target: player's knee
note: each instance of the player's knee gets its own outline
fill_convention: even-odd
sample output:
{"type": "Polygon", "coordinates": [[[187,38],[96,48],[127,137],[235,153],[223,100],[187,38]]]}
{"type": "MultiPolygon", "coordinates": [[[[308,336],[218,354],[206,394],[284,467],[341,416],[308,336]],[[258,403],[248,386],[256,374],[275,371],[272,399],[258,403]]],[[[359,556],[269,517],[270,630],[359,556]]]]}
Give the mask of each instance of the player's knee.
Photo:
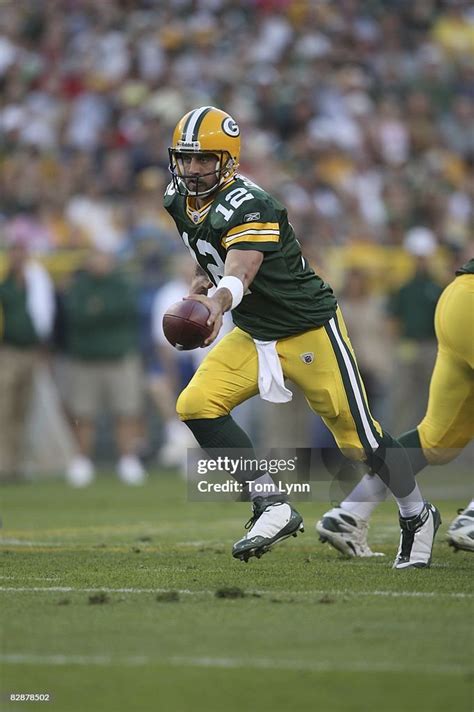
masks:
{"type": "Polygon", "coordinates": [[[344,457],[354,462],[360,462],[365,461],[367,457],[364,449],[360,447],[356,447],[348,445],[340,445],[340,450],[344,457]]]}
{"type": "Polygon", "coordinates": [[[176,409],[179,419],[183,421],[204,418],[214,418],[229,414],[227,409],[215,404],[201,387],[196,385],[190,384],[182,391],[177,400],[176,409]]]}
{"type": "Polygon", "coordinates": [[[431,465],[442,465],[450,462],[459,454],[459,450],[457,449],[441,447],[427,447],[423,446],[423,453],[427,461],[431,465]]]}
{"type": "Polygon", "coordinates": [[[435,428],[426,418],[420,424],[417,428],[423,453],[427,461],[431,465],[442,465],[451,462],[459,453],[464,446],[469,440],[464,443],[460,441],[459,437],[455,437],[452,433],[447,434],[439,431],[439,428],[435,428]]]}
{"type": "Polygon", "coordinates": [[[202,410],[206,400],[205,395],[201,388],[191,385],[183,390],[179,396],[176,405],[176,410],[179,418],[183,421],[202,417],[202,410]]]}

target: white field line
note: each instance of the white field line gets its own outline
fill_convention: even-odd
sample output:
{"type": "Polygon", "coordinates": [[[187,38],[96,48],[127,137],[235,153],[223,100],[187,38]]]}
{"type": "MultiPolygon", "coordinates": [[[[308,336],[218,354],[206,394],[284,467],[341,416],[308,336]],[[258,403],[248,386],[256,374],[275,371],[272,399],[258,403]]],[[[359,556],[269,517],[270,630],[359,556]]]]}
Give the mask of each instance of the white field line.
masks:
{"type": "MultiPolygon", "coordinates": [[[[460,592],[426,592],[377,590],[371,591],[355,591],[347,590],[310,590],[304,591],[252,590],[246,591],[247,595],[257,594],[262,596],[283,597],[298,597],[305,598],[309,596],[319,596],[323,595],[356,597],[360,596],[377,597],[410,598],[450,598],[469,599],[473,597],[474,593],[460,592]]],[[[216,590],[200,590],[157,588],[143,588],[125,587],[121,588],[99,587],[93,587],[89,588],[61,586],[45,587],[28,587],[0,586],[0,593],[20,593],[24,592],[39,593],[96,593],[103,592],[113,594],[152,594],[163,593],[175,589],[179,594],[195,596],[201,595],[214,596],[216,590]]]]}
{"type": "MultiPolygon", "coordinates": [[[[27,578],[31,581],[57,581],[59,580],[59,576],[50,577],[34,576],[30,576],[27,578]]],[[[21,579],[23,577],[19,576],[8,576],[0,575],[0,580],[13,580],[17,581],[21,579]]]]}
{"type": "Polygon", "coordinates": [[[55,655],[12,653],[0,654],[0,662],[6,664],[61,666],[116,666],[135,667],[158,664],[185,667],[233,669],[256,669],[264,670],[305,671],[319,673],[351,673],[402,673],[456,675],[464,675],[470,673],[470,667],[461,665],[444,664],[420,665],[385,662],[371,662],[361,661],[337,662],[306,660],[279,660],[272,658],[202,657],[182,656],[160,657],[145,656],[77,655],[55,655]]]}
{"type": "Polygon", "coordinates": [[[184,547],[199,547],[222,546],[226,544],[221,541],[215,540],[201,540],[203,541],[196,540],[191,541],[186,541],[176,542],[173,546],[184,547]]]}
{"type": "Polygon", "coordinates": [[[13,538],[2,538],[0,541],[0,546],[6,545],[7,546],[19,546],[42,547],[55,547],[70,546],[72,542],[67,542],[39,541],[35,540],[35,541],[13,538]]]}
{"type": "MultiPolygon", "coordinates": [[[[98,548],[97,544],[92,542],[86,543],[83,542],[79,543],[72,541],[43,541],[12,538],[0,538],[0,546],[24,547],[39,548],[58,548],[85,549],[98,548]]],[[[224,546],[221,540],[203,540],[201,541],[192,541],[176,542],[173,546],[187,548],[210,547],[224,546]]],[[[118,546],[139,545],[145,548],[150,543],[155,549],[158,544],[153,541],[149,541],[134,540],[133,542],[119,541],[114,541],[107,545],[107,548],[113,548],[118,546]]]]}

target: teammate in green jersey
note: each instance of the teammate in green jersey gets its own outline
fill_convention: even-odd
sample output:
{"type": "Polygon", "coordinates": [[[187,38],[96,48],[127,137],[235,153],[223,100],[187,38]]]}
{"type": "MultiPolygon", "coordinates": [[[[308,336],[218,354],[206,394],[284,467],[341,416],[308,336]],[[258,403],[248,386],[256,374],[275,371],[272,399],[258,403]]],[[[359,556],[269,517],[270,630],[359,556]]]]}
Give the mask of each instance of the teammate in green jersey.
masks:
{"type": "MultiPolygon", "coordinates": [[[[230,115],[208,105],[188,112],[177,124],[169,151],[172,179],[163,201],[198,266],[189,294],[209,307],[212,331],[205,344],[212,343],[221,329],[223,313],[230,310],[236,327],[213,348],[177,401],[177,412],[205,450],[241,448],[252,454],[252,441],[229,415],[235,406],[260,392],[261,397],[277,403],[292,398],[284,383],[285,377],[302,389],[312,410],[320,415],[333,434],[340,449],[354,459],[365,460],[373,473],[378,473],[394,495],[400,508],[401,540],[394,568],[429,567],[435,534],[441,520],[437,508],[423,500],[404,449],[372,417],[344,321],[331,288],[307,265],[284,207],[264,190],[237,173],[240,153],[240,129],[230,115]],[[212,285],[218,287],[211,298],[206,293],[212,285]]],[[[303,529],[302,517],[280,494],[267,473],[255,472],[252,490],[253,512],[247,534],[233,545],[233,556],[242,560],[261,555],[275,544],[303,529]],[[265,488],[268,496],[257,496],[257,491],[265,488]]]]}

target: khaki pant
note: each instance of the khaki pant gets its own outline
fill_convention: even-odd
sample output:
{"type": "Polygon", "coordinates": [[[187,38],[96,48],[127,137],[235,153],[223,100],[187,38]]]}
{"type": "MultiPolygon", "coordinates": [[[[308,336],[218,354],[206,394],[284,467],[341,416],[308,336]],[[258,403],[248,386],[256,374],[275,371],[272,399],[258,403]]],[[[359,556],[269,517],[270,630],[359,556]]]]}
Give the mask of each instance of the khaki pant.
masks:
{"type": "Polygon", "coordinates": [[[143,401],[143,382],[142,371],[139,357],[135,355],[129,355],[121,359],[101,361],[86,361],[72,358],[67,362],[65,372],[66,378],[65,397],[68,408],[75,419],[94,420],[106,404],[114,417],[135,418],[141,416],[143,401]]]}
{"type": "Polygon", "coordinates": [[[21,455],[25,423],[30,403],[34,372],[38,357],[37,351],[29,349],[21,349],[1,344],[0,349],[0,477],[13,475],[17,470],[21,455]]]}

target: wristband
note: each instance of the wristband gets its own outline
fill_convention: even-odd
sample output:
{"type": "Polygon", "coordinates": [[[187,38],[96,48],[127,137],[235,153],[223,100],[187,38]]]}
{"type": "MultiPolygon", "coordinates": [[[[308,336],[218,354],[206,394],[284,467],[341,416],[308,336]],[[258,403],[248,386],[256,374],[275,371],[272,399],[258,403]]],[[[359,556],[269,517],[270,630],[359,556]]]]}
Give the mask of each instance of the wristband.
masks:
{"type": "Polygon", "coordinates": [[[232,300],[231,309],[235,309],[242,300],[244,292],[244,287],[242,281],[238,277],[232,276],[224,276],[220,281],[218,285],[218,289],[222,288],[226,288],[230,291],[232,296],[232,300]]]}

